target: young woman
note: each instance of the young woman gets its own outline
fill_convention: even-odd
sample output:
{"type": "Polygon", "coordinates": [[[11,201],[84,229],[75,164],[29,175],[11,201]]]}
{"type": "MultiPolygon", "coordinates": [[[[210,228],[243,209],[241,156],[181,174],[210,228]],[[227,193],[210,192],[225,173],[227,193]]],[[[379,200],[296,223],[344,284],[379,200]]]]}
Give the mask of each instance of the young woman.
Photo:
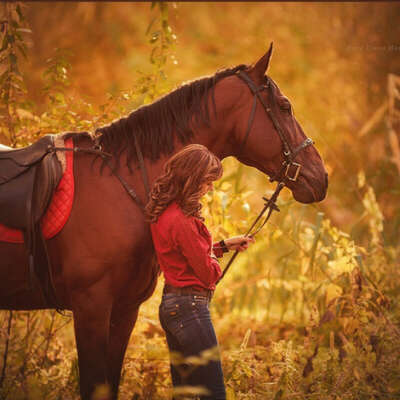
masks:
{"type": "Polygon", "coordinates": [[[166,162],[163,174],[155,181],[146,210],[159,263],[166,279],[159,311],[160,321],[165,333],[171,356],[177,353],[184,358],[191,356],[204,356],[204,350],[210,350],[208,354],[214,354],[209,362],[205,361],[205,365],[178,364],[171,362],[171,372],[174,388],[181,386],[200,386],[209,392],[202,399],[226,399],[221,363],[218,352],[218,345],[208,307],[217,281],[222,274],[217,258],[229,250],[245,250],[254,239],[242,236],[223,240],[213,245],[211,236],[202,220],[200,198],[212,188],[212,182],[222,177],[222,166],[220,160],[202,145],[188,145],[166,162]]]}

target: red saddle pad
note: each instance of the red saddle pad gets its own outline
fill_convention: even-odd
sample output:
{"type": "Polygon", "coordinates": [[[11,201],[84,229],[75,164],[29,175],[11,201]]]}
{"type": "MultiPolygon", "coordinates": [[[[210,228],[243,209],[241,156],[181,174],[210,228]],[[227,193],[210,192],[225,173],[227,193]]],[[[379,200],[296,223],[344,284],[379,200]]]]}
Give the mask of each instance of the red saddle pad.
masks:
{"type": "MultiPolygon", "coordinates": [[[[69,151],[66,151],[66,169],[57,187],[50,204],[44,216],[41,221],[41,225],[43,234],[46,239],[50,239],[60,232],[68,219],[72,208],[74,193],[73,159],[73,152],[69,151]]],[[[10,228],[4,225],[0,224],[0,241],[14,243],[23,243],[23,233],[19,230],[10,228]]],[[[73,144],[72,138],[65,140],[65,147],[72,148],[73,144]]]]}

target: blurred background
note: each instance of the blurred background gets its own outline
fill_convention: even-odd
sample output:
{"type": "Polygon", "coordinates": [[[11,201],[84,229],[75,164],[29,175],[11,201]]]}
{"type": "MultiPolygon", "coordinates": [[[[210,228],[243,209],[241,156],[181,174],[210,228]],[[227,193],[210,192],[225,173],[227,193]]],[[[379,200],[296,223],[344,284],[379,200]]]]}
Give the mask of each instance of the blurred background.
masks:
{"type": "MultiPolygon", "coordinates": [[[[245,254],[241,254],[214,296],[213,313],[220,341],[229,398],[268,399],[345,399],[400,399],[400,371],[397,359],[400,348],[399,265],[400,181],[400,5],[395,3],[208,3],[204,2],[132,3],[17,2],[1,4],[0,95],[0,142],[15,147],[27,145],[46,133],[92,130],[151,102],[188,80],[215,73],[219,69],[256,61],[274,42],[274,51],[268,73],[291,101],[296,116],[307,135],[313,138],[329,172],[329,194],[322,203],[304,206],[295,202],[286,190],[279,201],[281,211],[259,235],[256,244],[245,254]]],[[[71,315],[61,316],[52,312],[0,313],[0,351],[5,353],[0,365],[0,399],[77,399],[77,368],[71,315]]],[[[144,304],[127,353],[121,390],[121,399],[169,398],[168,356],[157,314],[162,278],[154,296],[144,304]]],[[[204,199],[204,216],[216,239],[244,232],[263,206],[262,196],[270,194],[273,188],[264,175],[229,158],[224,161],[225,175],[204,199]]]]}

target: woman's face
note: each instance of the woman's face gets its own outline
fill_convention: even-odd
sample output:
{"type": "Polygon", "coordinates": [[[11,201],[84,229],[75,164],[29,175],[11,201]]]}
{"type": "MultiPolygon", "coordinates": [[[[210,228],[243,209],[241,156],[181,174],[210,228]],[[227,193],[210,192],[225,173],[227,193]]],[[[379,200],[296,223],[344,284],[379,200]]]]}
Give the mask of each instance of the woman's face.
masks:
{"type": "Polygon", "coordinates": [[[200,190],[201,196],[202,196],[209,192],[209,191],[213,191],[213,183],[212,181],[210,182],[205,182],[201,185],[200,190]]]}

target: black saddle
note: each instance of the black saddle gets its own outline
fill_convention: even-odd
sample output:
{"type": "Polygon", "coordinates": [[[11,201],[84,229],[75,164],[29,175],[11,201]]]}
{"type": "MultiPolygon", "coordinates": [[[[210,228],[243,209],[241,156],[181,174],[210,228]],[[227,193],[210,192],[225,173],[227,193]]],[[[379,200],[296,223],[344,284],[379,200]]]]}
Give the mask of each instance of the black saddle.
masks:
{"type": "Polygon", "coordinates": [[[40,220],[45,213],[55,190],[62,176],[62,167],[56,155],[53,135],[46,135],[30,146],[19,149],[12,149],[5,146],[0,146],[0,223],[12,228],[23,230],[25,244],[29,252],[29,265],[31,285],[33,280],[39,278],[39,282],[45,287],[43,292],[45,299],[53,304],[56,298],[54,288],[51,282],[51,269],[45,242],[40,225],[40,220]]]}

